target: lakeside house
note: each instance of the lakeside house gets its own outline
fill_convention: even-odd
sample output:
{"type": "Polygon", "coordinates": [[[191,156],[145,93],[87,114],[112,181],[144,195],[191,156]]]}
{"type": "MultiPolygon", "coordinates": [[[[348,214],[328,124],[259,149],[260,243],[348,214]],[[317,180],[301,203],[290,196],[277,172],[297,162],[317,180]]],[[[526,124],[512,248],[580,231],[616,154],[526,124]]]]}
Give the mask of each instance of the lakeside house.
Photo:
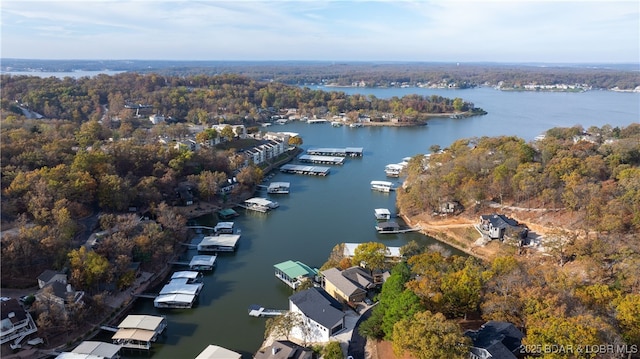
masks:
{"type": "Polygon", "coordinates": [[[330,295],[337,300],[344,303],[356,303],[364,301],[367,296],[369,290],[375,287],[374,279],[368,271],[360,267],[356,266],[341,271],[336,268],[331,268],[321,272],[322,276],[322,286],[326,291],[330,295]]]}
{"type": "Polygon", "coordinates": [[[515,237],[523,244],[527,243],[522,243],[528,234],[528,230],[526,226],[520,224],[515,220],[504,215],[500,214],[491,214],[489,215],[481,215],[479,227],[482,232],[491,240],[497,239],[502,241],[507,237],[515,237]]]}
{"type": "Polygon", "coordinates": [[[288,340],[277,340],[270,345],[255,352],[254,359],[313,359],[313,350],[301,346],[288,340]]]}
{"type": "Polygon", "coordinates": [[[22,306],[16,298],[0,298],[0,344],[4,344],[14,340],[13,346],[19,347],[22,340],[28,336],[37,332],[37,327],[31,316],[22,306]]]}
{"type": "Polygon", "coordinates": [[[67,275],[62,272],[51,270],[44,270],[37,278],[38,285],[41,290],[45,285],[46,285],[55,281],[60,282],[66,285],[67,283],[67,275]]]}
{"type": "Polygon", "coordinates": [[[292,337],[298,338],[307,342],[328,342],[330,338],[342,331],[345,327],[345,314],[342,309],[342,305],[322,288],[313,287],[296,293],[289,297],[289,310],[294,313],[299,313],[302,317],[302,325],[295,326],[290,333],[292,337]]]}
{"type": "Polygon", "coordinates": [[[520,349],[522,345],[521,341],[524,336],[524,334],[512,324],[507,322],[494,321],[490,321],[483,324],[477,331],[468,330],[464,333],[473,341],[470,351],[470,359],[487,359],[491,358],[510,359],[516,359],[520,353],[520,349]]]}
{"type": "Polygon", "coordinates": [[[82,303],[84,295],[84,291],[75,291],[70,284],[65,284],[58,281],[52,281],[39,290],[34,295],[37,301],[48,303],[53,303],[59,306],[66,316],[68,307],[73,304],[78,304],[82,303]]]}
{"type": "Polygon", "coordinates": [[[289,260],[274,265],[275,272],[275,276],[290,287],[296,289],[306,280],[314,280],[314,277],[318,274],[318,270],[312,268],[301,262],[289,260]]]}

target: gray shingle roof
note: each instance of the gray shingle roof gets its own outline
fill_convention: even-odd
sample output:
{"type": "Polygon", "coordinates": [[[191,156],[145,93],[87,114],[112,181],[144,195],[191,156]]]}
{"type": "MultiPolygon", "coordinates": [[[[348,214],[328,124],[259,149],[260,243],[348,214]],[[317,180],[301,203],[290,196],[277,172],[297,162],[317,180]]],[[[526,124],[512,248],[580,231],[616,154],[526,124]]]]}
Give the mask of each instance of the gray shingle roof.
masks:
{"type": "Polygon", "coordinates": [[[303,291],[298,292],[289,297],[289,300],[299,308],[303,312],[305,316],[320,324],[327,328],[332,328],[337,323],[342,320],[345,314],[343,313],[341,305],[325,291],[323,289],[314,287],[303,291]]]}

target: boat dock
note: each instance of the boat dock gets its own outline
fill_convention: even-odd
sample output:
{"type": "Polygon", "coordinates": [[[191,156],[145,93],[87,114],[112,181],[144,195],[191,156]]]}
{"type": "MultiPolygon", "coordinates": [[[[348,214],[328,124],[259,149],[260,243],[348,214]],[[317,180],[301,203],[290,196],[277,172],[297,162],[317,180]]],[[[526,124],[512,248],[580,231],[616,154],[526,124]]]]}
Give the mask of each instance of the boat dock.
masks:
{"type": "Polygon", "coordinates": [[[315,166],[296,165],[290,164],[286,164],[280,167],[281,172],[289,173],[310,175],[323,176],[328,176],[330,169],[329,167],[315,166]]]}
{"type": "Polygon", "coordinates": [[[350,157],[363,157],[363,147],[347,147],[345,148],[320,148],[308,149],[307,152],[310,155],[333,156],[350,157]]]}
{"type": "Polygon", "coordinates": [[[302,155],[297,159],[301,162],[326,164],[339,165],[343,165],[345,158],[343,157],[327,156],[315,155],[302,155]]]}
{"type": "Polygon", "coordinates": [[[272,317],[282,315],[288,311],[286,310],[268,309],[258,305],[253,304],[249,306],[248,310],[248,314],[251,316],[256,317],[272,317]]]}
{"type": "Polygon", "coordinates": [[[394,222],[381,222],[375,226],[375,227],[379,234],[398,234],[419,231],[421,227],[401,228],[398,223],[394,222]]]}

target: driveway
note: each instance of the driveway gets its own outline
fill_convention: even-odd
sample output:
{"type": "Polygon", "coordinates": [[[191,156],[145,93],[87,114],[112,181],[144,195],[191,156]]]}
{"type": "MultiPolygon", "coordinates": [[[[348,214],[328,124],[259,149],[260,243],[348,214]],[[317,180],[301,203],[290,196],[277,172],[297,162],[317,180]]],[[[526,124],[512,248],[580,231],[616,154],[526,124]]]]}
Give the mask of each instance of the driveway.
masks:
{"type": "Polygon", "coordinates": [[[371,315],[374,305],[366,310],[360,317],[355,325],[354,329],[352,330],[352,334],[351,339],[348,346],[347,355],[352,357],[354,359],[365,359],[365,351],[366,339],[359,332],[359,326],[362,321],[368,319],[371,315]]]}

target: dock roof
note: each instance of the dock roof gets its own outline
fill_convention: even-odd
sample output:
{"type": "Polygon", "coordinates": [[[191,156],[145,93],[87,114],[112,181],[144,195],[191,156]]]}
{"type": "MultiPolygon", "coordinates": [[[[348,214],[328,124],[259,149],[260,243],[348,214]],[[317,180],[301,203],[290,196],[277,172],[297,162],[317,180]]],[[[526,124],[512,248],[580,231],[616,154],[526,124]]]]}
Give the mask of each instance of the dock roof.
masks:
{"type": "Polygon", "coordinates": [[[107,358],[112,358],[116,356],[122,347],[119,345],[108,343],[96,341],[84,341],[71,351],[73,353],[91,355],[98,357],[107,358]]]}
{"type": "Polygon", "coordinates": [[[208,345],[195,359],[241,359],[241,354],[235,352],[219,346],[215,345],[208,345]]]}
{"type": "Polygon", "coordinates": [[[175,293],[173,294],[163,294],[159,295],[154,299],[154,303],[185,303],[187,304],[195,302],[196,295],[190,294],[185,294],[175,293]]]}
{"type": "Polygon", "coordinates": [[[245,203],[251,204],[255,204],[265,206],[267,206],[273,203],[273,202],[265,198],[257,197],[253,197],[255,198],[252,198],[245,200],[245,203]]]}
{"type": "Polygon", "coordinates": [[[385,215],[389,215],[392,213],[386,208],[377,208],[375,209],[374,210],[375,214],[385,215]]]}
{"type": "Polygon", "coordinates": [[[171,280],[180,278],[195,279],[199,277],[200,273],[196,271],[177,271],[172,274],[171,279],[171,280]]]}
{"type": "Polygon", "coordinates": [[[274,265],[274,267],[285,274],[291,278],[297,278],[301,276],[313,276],[317,274],[317,270],[311,268],[305,264],[298,261],[287,260],[289,261],[282,262],[274,265]]]}
{"type": "Polygon", "coordinates": [[[239,239],[240,239],[240,235],[236,234],[223,234],[215,236],[207,236],[203,238],[199,245],[200,246],[227,246],[231,247],[235,246],[239,239]]]}
{"type": "Polygon", "coordinates": [[[118,326],[118,328],[138,329],[142,329],[155,331],[160,327],[165,319],[166,318],[158,316],[142,315],[128,315],[118,326]]]}
{"type": "Polygon", "coordinates": [[[195,255],[191,258],[190,265],[191,266],[213,266],[215,263],[217,256],[207,255],[195,255]]]}
{"type": "Polygon", "coordinates": [[[202,287],[202,283],[194,284],[186,284],[187,278],[179,278],[177,279],[173,279],[160,290],[160,295],[167,294],[180,294],[197,295],[202,287]]]}
{"type": "Polygon", "coordinates": [[[112,337],[112,339],[117,340],[135,340],[139,341],[148,342],[152,341],[156,334],[156,332],[152,330],[136,329],[119,329],[112,337]]]}

